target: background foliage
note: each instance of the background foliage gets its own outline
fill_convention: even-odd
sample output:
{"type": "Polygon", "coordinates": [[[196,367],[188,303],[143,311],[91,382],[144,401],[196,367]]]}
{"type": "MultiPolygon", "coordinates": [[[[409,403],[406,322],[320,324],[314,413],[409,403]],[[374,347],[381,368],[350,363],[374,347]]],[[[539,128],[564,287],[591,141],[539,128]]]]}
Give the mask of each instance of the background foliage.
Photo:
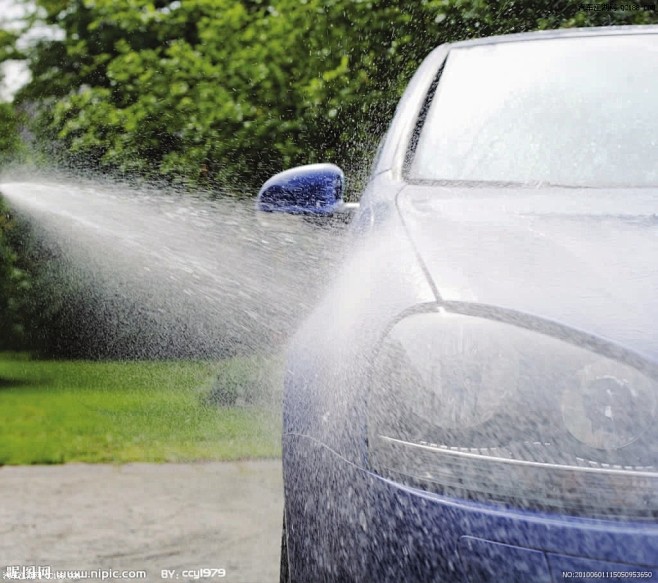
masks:
{"type": "Polygon", "coordinates": [[[25,335],[26,329],[25,322],[30,296],[30,279],[27,271],[22,269],[21,260],[15,250],[17,246],[15,240],[13,245],[12,240],[16,226],[9,212],[0,199],[0,350],[15,349],[20,349],[26,346],[27,342],[25,335]]]}

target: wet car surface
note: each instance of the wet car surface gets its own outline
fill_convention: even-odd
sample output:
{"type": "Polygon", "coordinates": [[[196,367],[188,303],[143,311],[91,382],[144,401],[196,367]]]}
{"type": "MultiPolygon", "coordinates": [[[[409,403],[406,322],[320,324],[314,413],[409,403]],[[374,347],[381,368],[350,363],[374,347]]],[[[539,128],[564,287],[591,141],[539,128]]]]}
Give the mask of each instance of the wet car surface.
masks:
{"type": "MultiPolygon", "coordinates": [[[[658,319],[658,222],[658,27],[629,27],[533,33],[444,45],[431,52],[409,84],[375,160],[371,177],[349,229],[349,254],[325,298],[295,336],[290,349],[285,391],[283,452],[285,499],[282,581],[377,581],[526,582],[587,581],[596,574],[616,582],[658,577],[658,337],[655,324],[658,319]]],[[[259,210],[324,217],[352,211],[342,201],[344,179],[340,169],[327,163],[290,170],[267,181],[259,196],[259,210]]]]}

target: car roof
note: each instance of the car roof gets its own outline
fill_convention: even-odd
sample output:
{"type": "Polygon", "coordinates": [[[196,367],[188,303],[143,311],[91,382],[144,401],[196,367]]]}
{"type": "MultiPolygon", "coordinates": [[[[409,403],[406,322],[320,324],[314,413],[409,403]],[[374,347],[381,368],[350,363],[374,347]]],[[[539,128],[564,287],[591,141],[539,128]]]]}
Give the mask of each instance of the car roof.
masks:
{"type": "Polygon", "coordinates": [[[556,29],[518,33],[486,37],[446,43],[443,47],[455,48],[504,43],[563,38],[572,38],[596,36],[613,36],[628,35],[651,34],[658,34],[658,25],[633,25],[629,26],[613,26],[597,27],[556,29]]]}

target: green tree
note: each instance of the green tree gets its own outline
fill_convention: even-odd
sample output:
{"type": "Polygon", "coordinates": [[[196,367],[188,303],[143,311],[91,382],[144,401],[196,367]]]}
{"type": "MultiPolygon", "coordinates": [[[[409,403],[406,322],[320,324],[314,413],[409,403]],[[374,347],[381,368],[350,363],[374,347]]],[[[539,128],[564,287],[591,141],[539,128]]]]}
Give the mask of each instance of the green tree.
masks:
{"type": "MultiPolygon", "coordinates": [[[[19,125],[18,116],[16,111],[12,104],[8,103],[0,103],[0,168],[8,162],[15,158],[21,149],[21,142],[19,132],[19,125]]],[[[8,60],[20,58],[22,56],[16,48],[16,42],[18,38],[18,33],[3,29],[0,29],[0,64],[8,60]]]]}
{"type": "Polygon", "coordinates": [[[21,268],[18,256],[11,242],[13,231],[15,224],[7,208],[0,197],[0,350],[25,348],[25,335],[24,316],[26,309],[25,302],[30,289],[30,282],[27,272],[21,268]]]}
{"type": "Polygon", "coordinates": [[[0,169],[3,165],[20,158],[23,152],[23,145],[19,131],[19,117],[13,105],[9,103],[0,103],[0,169]]]}

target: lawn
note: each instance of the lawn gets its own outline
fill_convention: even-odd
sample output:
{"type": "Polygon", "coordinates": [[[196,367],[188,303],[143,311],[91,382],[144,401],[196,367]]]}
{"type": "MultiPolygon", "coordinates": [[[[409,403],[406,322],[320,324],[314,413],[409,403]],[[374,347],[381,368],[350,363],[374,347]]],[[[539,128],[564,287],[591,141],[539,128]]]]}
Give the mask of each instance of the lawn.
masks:
{"type": "Polygon", "coordinates": [[[230,378],[232,383],[250,373],[243,358],[219,363],[178,361],[174,362],[106,362],[33,360],[22,354],[0,354],[0,464],[31,464],[77,462],[106,462],[224,460],[276,457],[280,455],[280,420],[276,406],[221,406],[208,397],[217,387],[218,379],[230,378]]]}

